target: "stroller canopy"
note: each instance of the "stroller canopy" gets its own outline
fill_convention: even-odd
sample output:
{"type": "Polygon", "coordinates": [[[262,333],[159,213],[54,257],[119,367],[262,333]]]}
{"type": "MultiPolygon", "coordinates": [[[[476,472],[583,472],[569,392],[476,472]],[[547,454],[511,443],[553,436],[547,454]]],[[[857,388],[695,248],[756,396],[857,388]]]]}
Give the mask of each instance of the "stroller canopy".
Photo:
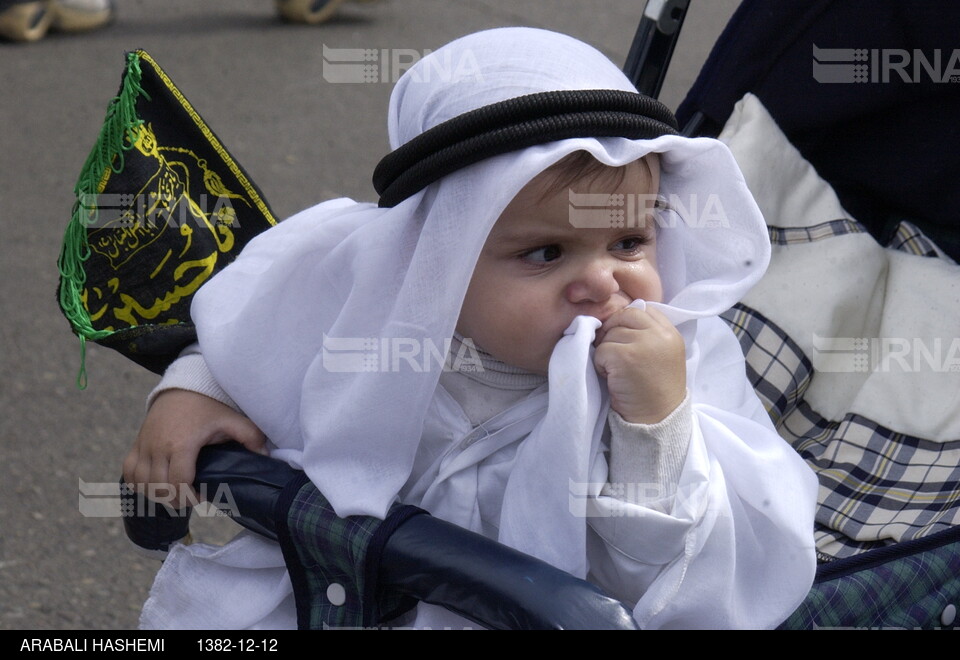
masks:
{"type": "Polygon", "coordinates": [[[879,0],[866,4],[849,0],[781,0],[775,3],[745,0],[732,18],[677,114],[680,125],[702,118],[701,134],[716,134],[729,117],[735,103],[748,91],[758,96],[789,139],[835,189],[845,209],[884,244],[902,219],[914,223],[956,261],[960,256],[960,238],[955,231],[960,200],[960,123],[960,56],[955,27],[960,24],[960,3],[904,3],[893,0],[879,0]]]}

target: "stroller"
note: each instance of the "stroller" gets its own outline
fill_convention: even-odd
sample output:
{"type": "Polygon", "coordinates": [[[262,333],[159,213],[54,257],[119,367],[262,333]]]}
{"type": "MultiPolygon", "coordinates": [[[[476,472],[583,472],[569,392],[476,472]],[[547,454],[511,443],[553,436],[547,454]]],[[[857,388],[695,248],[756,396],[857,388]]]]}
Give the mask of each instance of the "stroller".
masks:
{"type": "MultiPolygon", "coordinates": [[[[955,182],[960,166],[952,148],[958,128],[946,125],[958,103],[958,88],[942,82],[949,60],[908,68],[881,51],[913,52],[899,34],[913,34],[925,49],[950,48],[919,28],[952,24],[941,16],[905,16],[894,2],[875,3],[869,20],[878,29],[865,31],[861,9],[849,2],[746,2],[739,7],[677,115],[685,134],[719,136],[730,141],[737,159],[762,153],[736,130],[768,112],[785,138],[822,179],[817,190],[836,192],[838,214],[822,222],[792,226],[767,210],[786,208],[769,189],[757,194],[771,225],[771,241],[786,254],[815,242],[869,241],[935,265],[949,277],[960,247],[947,221],[960,193],[955,182]],[[873,88],[837,82],[865,75],[880,78],[891,73],[928,76],[911,87],[877,81],[873,88]],[[880,151],[917,154],[929,167],[908,170],[880,158],[880,151]],[[860,57],[880,68],[863,74],[860,57]],[[904,201],[921,197],[923,208],[904,201]]],[[[832,378],[855,349],[808,344],[805,326],[783,322],[761,291],[724,315],[740,340],[753,384],[779,429],[820,475],[822,496],[817,531],[820,567],[808,600],[781,626],[785,628],[862,627],[929,628],[954,626],[960,590],[960,441],[895,429],[850,409],[825,418],[816,412],[816,383],[832,378]],[[906,476],[913,469],[935,477],[921,482],[906,476]],[[916,497],[899,494],[909,483],[916,497]]],[[[241,525],[280,542],[294,584],[300,628],[376,626],[422,601],[441,605],[490,628],[633,628],[628,609],[590,584],[406,505],[395,507],[384,521],[359,517],[341,520],[304,475],[276,461],[223,445],[203,450],[196,483],[209,491],[228,485],[235,505],[228,510],[241,525]],[[333,599],[326,586],[334,583],[347,587],[333,599]]],[[[132,190],[123,182],[172,135],[201,134],[210,155],[196,151],[195,163],[223,162],[218,181],[206,169],[187,179],[204,190],[238,191],[246,202],[210,211],[189,205],[188,211],[206,220],[210,235],[192,237],[191,249],[202,249],[201,237],[221,253],[218,270],[252,235],[275,222],[258,190],[180,95],[170,111],[132,103],[115,105],[101,140],[120,139],[139,117],[153,130],[125,143],[126,164],[89,160],[77,192],[122,195],[132,190]]],[[[93,250],[89,259],[70,259],[70,248],[109,239],[110,219],[101,216],[96,226],[72,222],[61,259],[61,302],[79,335],[117,349],[157,373],[193,338],[183,306],[162,323],[137,319],[123,330],[98,326],[95,311],[111,305],[110,292],[85,286],[82,276],[95,282],[97,264],[115,270],[132,262],[93,250]]],[[[689,0],[652,0],[647,6],[625,68],[640,91],[656,98],[685,16],[689,0]]],[[[126,510],[156,515],[124,517],[127,533],[140,547],[161,551],[187,534],[190,517],[149,505],[124,487],[126,510]]],[[[138,89],[176,89],[145,52],[130,57],[121,98],[135,99],[138,89]]],[[[173,213],[176,205],[134,210],[119,198],[114,220],[130,228],[139,215],[173,213]]],[[[145,168],[139,175],[146,182],[164,181],[163,172],[145,168]]],[[[82,197],[74,214],[104,209],[102,202],[84,205],[82,197]]],[[[197,198],[195,191],[184,188],[168,199],[197,198]]],[[[147,249],[160,249],[161,241],[141,239],[147,249]]]]}

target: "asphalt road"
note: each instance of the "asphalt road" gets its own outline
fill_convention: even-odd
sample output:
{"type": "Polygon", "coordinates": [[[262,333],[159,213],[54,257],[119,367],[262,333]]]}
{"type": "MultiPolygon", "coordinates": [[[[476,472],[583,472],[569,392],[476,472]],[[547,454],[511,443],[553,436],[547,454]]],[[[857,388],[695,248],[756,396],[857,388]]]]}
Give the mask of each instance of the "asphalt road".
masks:
{"type": "MultiPolygon", "coordinates": [[[[622,65],[643,9],[644,0],[393,0],[347,5],[332,22],[316,27],[282,24],[269,0],[230,0],[202,3],[191,0],[117,0],[117,18],[110,27],[84,35],[52,35],[34,45],[0,44],[0,394],[0,629],[78,629],[111,630],[136,628],[140,608],[159,564],[136,554],[124,537],[120,519],[82,516],[79,505],[79,482],[113,482],[143,416],[143,400],[158,378],[111,351],[93,345],[87,349],[88,389],[78,391],[79,346],[56,305],[57,257],[72,205],[75,180],[97,135],[106,105],[117,89],[125,51],[143,47],[160,63],[257,183],[280,218],[336,195],[374,200],[370,174],[387,147],[385,120],[390,83],[329,83],[321,76],[322,48],[433,49],[465,33],[499,26],[528,25],[565,32],[596,46],[622,65]]],[[[676,108],[738,0],[694,0],[660,100],[676,108]]],[[[223,541],[237,528],[227,519],[197,518],[193,532],[206,540],[223,541]]]]}

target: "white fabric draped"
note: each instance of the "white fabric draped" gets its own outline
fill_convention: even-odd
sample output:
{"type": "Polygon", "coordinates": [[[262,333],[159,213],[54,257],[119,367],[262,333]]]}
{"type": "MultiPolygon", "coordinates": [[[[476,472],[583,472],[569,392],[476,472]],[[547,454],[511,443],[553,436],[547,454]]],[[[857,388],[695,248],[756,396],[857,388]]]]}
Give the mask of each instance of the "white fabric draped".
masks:
{"type": "MultiPolygon", "coordinates": [[[[815,571],[812,534],[816,482],[810,470],[776,434],[746,379],[739,344],[717,315],[739,300],[763,274],[770,255],[764,222],[727,147],[717,141],[666,136],[650,140],[577,138],[493,157],[447,176],[391,209],[339,199],[305,210],[252,241],[238,259],[198,292],[193,309],[203,355],[222,387],[277,445],[273,454],[303,468],[340,513],[382,516],[398,496],[453,522],[491,536],[581,576],[587,576],[634,604],[639,623],[653,627],[759,627],[775,625],[801,602],[815,571]],[[414,341],[440,347],[452,336],[472,270],[490,228],[519,189],[548,166],[579,149],[610,165],[628,164],[653,151],[661,155],[661,192],[678,209],[659,231],[657,256],[666,302],[656,305],[679,327],[685,340],[694,429],[680,483],[653,506],[634,505],[601,492],[608,477],[602,435],[608,403],[592,363],[592,343],[599,320],[579,316],[553,351],[548,385],[474,430],[438,384],[440,368],[357,371],[330,370],[328,338],[414,341]],[[417,451],[425,442],[450,446],[429,468],[415,471],[417,451]],[[698,222],[708,204],[713,222],[698,222]]],[[[616,66],[594,49],[568,37],[540,30],[513,27],[469,35],[424,58],[398,82],[390,102],[389,129],[394,148],[440,122],[473,109],[522,94],[561,89],[634,89],[616,66]],[[442,80],[422,74],[431,57],[468,57],[474,65],[467,80],[442,80]]],[[[164,573],[183,575],[194,564],[193,597],[230,596],[237,582],[225,586],[212,559],[184,546],[171,553],[145,612],[144,625],[189,625],[190,599],[180,594],[169,601],[163,587],[164,573]],[[162,612],[181,610],[173,620],[162,612]]],[[[258,608],[250,598],[220,605],[258,608]]],[[[421,626],[440,620],[422,608],[421,626]]],[[[263,606],[263,620],[276,615],[275,608],[263,606]]]]}

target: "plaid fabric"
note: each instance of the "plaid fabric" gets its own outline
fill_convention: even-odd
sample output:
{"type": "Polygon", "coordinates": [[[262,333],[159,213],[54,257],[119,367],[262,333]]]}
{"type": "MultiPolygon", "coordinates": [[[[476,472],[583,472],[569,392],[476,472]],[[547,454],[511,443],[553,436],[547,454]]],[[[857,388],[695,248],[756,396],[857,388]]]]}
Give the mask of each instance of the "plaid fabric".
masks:
{"type": "Polygon", "coordinates": [[[798,243],[806,243],[845,234],[866,232],[866,228],[852,220],[842,218],[808,227],[768,227],[771,243],[775,245],[786,245],[798,243]]]}
{"type": "Polygon", "coordinates": [[[339,517],[319,490],[303,475],[285,488],[279,508],[287,511],[285,526],[281,528],[280,541],[291,578],[297,603],[299,629],[350,628],[372,627],[403,612],[414,604],[411,600],[395,593],[382,592],[376,583],[380,550],[392,531],[410,516],[422,513],[419,508],[396,505],[385,520],[364,516],[339,517]]]}
{"type": "Polygon", "coordinates": [[[883,550],[822,566],[814,586],[805,601],[781,627],[785,629],[874,628],[930,629],[955,627],[957,621],[943,616],[946,606],[960,602],[960,528],[954,528],[934,537],[902,544],[896,549],[897,557],[883,550]]]}
{"type": "Polygon", "coordinates": [[[909,222],[903,221],[898,224],[894,237],[887,247],[916,255],[943,259],[950,263],[956,263],[932,241],[923,234],[916,226],[909,222]]]}
{"type": "Polygon", "coordinates": [[[803,397],[814,375],[812,364],[795,342],[771,320],[742,304],[722,315],[739,339],[746,358],[748,376],[780,433],[807,461],[820,478],[820,505],[817,515],[817,545],[823,559],[849,556],[894,542],[921,537],[960,523],[960,442],[933,442],[895,432],[859,415],[849,414],[840,420],[826,420],[812,410],[803,397]]]}
{"type": "Polygon", "coordinates": [[[743,305],[737,305],[720,316],[730,325],[740,342],[746,358],[747,375],[775,424],[779,425],[782,419],[795,409],[809,385],[814,368],[798,346],[777,326],[758,312],[743,305]]]}
{"type": "MultiPolygon", "coordinates": [[[[814,366],[797,343],[770,319],[744,305],[737,305],[722,316],[739,339],[746,358],[748,376],[781,435],[803,456],[818,475],[821,485],[816,534],[817,545],[822,561],[846,557],[902,541],[928,536],[960,523],[960,442],[935,442],[899,433],[852,412],[837,420],[827,420],[815,412],[803,398],[815,374],[814,366]]],[[[771,237],[779,244],[816,240],[862,231],[856,223],[845,219],[807,228],[771,229],[771,237]]],[[[940,256],[936,246],[908,223],[902,223],[892,247],[915,254],[940,256]]]]}

